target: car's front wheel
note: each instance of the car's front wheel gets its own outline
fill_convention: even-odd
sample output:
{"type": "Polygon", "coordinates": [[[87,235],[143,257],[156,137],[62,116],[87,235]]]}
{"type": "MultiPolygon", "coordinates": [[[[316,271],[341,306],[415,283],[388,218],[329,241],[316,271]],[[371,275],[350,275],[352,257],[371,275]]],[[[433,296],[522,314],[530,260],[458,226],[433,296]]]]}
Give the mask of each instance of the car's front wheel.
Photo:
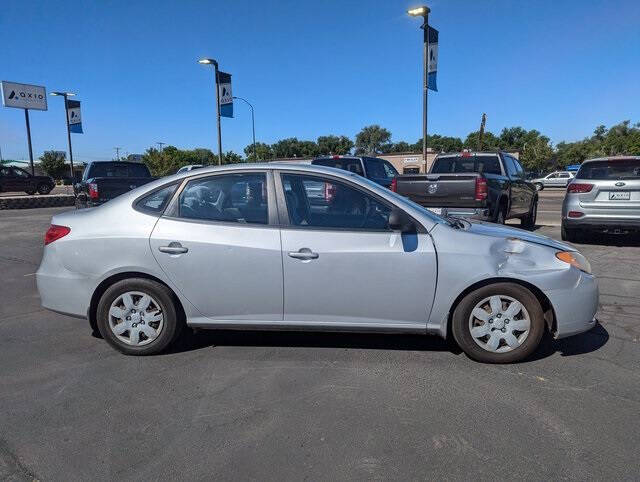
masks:
{"type": "Polygon", "coordinates": [[[44,195],[49,194],[53,188],[50,185],[46,184],[40,184],[37,189],[39,194],[44,195]]]}
{"type": "Polygon", "coordinates": [[[544,189],[544,185],[543,184],[538,182],[534,184],[537,191],[542,191],[544,189]]]}
{"type": "Polygon", "coordinates": [[[180,334],[183,323],[178,316],[171,291],[164,285],[149,279],[134,278],[116,282],[106,290],[100,299],[97,309],[97,326],[103,338],[118,351],[130,355],[150,355],[159,353],[170,345],[180,334]]]}
{"type": "Polygon", "coordinates": [[[466,295],[457,306],[453,314],[452,325],[453,336],[460,347],[470,358],[487,363],[508,363],[520,361],[531,355],[537,348],[544,332],[545,322],[541,304],[531,291],[519,284],[506,282],[488,285],[477,289],[466,295]]]}

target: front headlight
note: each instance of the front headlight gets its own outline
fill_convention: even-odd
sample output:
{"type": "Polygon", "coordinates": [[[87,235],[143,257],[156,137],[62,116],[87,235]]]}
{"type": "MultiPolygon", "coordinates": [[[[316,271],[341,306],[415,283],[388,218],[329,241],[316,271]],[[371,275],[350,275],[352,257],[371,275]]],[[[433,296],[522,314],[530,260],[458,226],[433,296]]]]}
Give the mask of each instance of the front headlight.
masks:
{"type": "Polygon", "coordinates": [[[588,260],[584,256],[577,252],[571,251],[561,251],[556,253],[556,257],[560,260],[571,265],[584,272],[591,274],[591,266],[588,260]]]}

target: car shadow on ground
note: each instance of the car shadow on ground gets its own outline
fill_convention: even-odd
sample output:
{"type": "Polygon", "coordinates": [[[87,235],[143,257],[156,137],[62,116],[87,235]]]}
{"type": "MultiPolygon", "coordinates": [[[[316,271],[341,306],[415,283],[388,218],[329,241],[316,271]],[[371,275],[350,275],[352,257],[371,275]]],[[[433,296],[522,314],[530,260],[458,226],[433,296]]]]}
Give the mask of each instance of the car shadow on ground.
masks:
{"type": "Polygon", "coordinates": [[[343,348],[383,350],[431,351],[437,352],[444,351],[460,352],[458,348],[446,340],[436,336],[397,334],[345,333],[280,331],[210,330],[195,330],[187,329],[183,335],[171,348],[167,353],[178,353],[216,346],[244,346],[324,348],[343,348]]]}
{"type": "MultiPolygon", "coordinates": [[[[336,348],[355,349],[448,352],[457,355],[463,354],[453,340],[444,340],[437,336],[392,334],[347,333],[298,332],[276,331],[195,330],[187,329],[179,340],[165,353],[172,354],[186,352],[217,346],[270,347],[336,348]]],[[[549,334],[544,336],[538,349],[527,361],[541,360],[559,352],[563,356],[571,356],[589,353],[596,351],[606,344],[609,338],[608,331],[599,323],[587,333],[555,341],[549,334]]]]}
{"type": "Polygon", "coordinates": [[[550,334],[546,333],[545,334],[538,349],[527,361],[532,361],[546,358],[556,353],[560,353],[561,356],[568,356],[581,355],[597,351],[607,343],[609,339],[608,331],[598,322],[594,328],[585,333],[558,340],[555,340],[550,334]]]}
{"type": "Polygon", "coordinates": [[[588,233],[583,236],[576,244],[589,245],[611,246],[615,247],[640,247],[640,233],[616,234],[592,233],[588,233]]]}

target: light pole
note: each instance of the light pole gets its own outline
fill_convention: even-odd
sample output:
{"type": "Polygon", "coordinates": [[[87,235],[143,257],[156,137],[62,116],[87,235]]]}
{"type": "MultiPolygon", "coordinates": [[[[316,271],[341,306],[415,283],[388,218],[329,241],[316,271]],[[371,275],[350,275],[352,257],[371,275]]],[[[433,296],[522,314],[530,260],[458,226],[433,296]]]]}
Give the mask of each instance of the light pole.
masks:
{"type": "Polygon", "coordinates": [[[121,148],[122,150],[122,147],[116,147],[112,148],[116,151],[116,156],[118,161],[120,161],[120,157],[119,153],[121,148]]]}
{"type": "Polygon", "coordinates": [[[250,108],[251,109],[252,125],[253,144],[253,148],[254,160],[257,160],[256,144],[255,135],[255,126],[254,113],[254,109],[251,103],[250,103],[245,99],[241,97],[233,96],[233,99],[236,99],[241,100],[247,104],[250,108]]]}
{"type": "Polygon", "coordinates": [[[75,93],[69,92],[51,92],[51,96],[62,96],[64,99],[64,103],[65,119],[67,131],[69,152],[71,178],[73,183],[75,178],[74,174],[73,159],[71,139],[70,133],[70,129],[68,115],[68,107],[67,105],[68,97],[75,96],[75,93]]]}
{"type": "Polygon", "coordinates": [[[214,69],[215,82],[216,90],[216,111],[217,123],[218,145],[218,165],[222,165],[222,154],[221,131],[220,102],[219,82],[218,67],[218,63],[216,60],[208,58],[203,58],[199,60],[198,59],[198,63],[206,65],[213,65],[214,69]]]}
{"type": "Polygon", "coordinates": [[[423,160],[425,164],[425,170],[427,165],[427,113],[428,91],[427,63],[428,61],[428,16],[431,10],[426,6],[422,6],[410,9],[406,12],[411,16],[418,17],[423,17],[424,21],[423,25],[419,28],[423,28],[423,39],[423,160]]]}

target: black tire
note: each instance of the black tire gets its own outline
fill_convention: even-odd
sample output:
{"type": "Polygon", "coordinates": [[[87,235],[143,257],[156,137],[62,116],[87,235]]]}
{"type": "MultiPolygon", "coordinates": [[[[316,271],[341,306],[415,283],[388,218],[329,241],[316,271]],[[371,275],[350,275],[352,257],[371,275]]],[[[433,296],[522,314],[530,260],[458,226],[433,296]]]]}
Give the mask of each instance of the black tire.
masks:
{"type": "Polygon", "coordinates": [[[541,191],[544,190],[544,185],[541,183],[535,183],[534,185],[537,191],[541,191]]]}
{"type": "Polygon", "coordinates": [[[495,214],[494,221],[492,222],[499,224],[505,224],[506,217],[506,213],[507,209],[505,204],[501,202],[498,206],[495,214]]]}
{"type": "Polygon", "coordinates": [[[561,228],[561,240],[566,241],[573,243],[578,242],[582,239],[582,231],[578,229],[574,228],[570,228],[566,227],[564,223],[562,223],[561,228]]]}
{"type": "Polygon", "coordinates": [[[452,331],[454,339],[467,356],[477,361],[485,363],[511,363],[523,360],[530,356],[538,347],[545,330],[544,314],[540,303],[533,293],[523,286],[516,283],[503,282],[484,286],[466,295],[458,304],[453,314],[452,323],[452,331]],[[530,323],[529,333],[520,346],[510,351],[500,353],[488,351],[475,342],[471,334],[469,324],[469,318],[474,307],[484,299],[494,295],[506,295],[520,302],[529,313],[530,323]]]}
{"type": "Polygon", "coordinates": [[[30,190],[25,190],[25,193],[29,195],[34,195],[36,191],[34,190],[28,189],[30,190]]]}
{"type": "Polygon", "coordinates": [[[111,346],[122,353],[129,355],[153,355],[163,351],[180,336],[184,323],[178,316],[172,292],[164,285],[154,281],[142,278],[132,278],[115,283],[106,290],[100,299],[97,309],[97,325],[101,335],[111,346]],[[163,327],[157,337],[151,342],[145,345],[133,346],[119,339],[109,326],[109,311],[112,303],[120,296],[130,291],[139,292],[150,295],[157,303],[163,315],[163,327]]]}
{"type": "Polygon", "coordinates": [[[538,200],[536,197],[533,202],[529,212],[526,216],[521,219],[522,227],[529,230],[533,230],[535,227],[537,218],[538,200]]]}
{"type": "Polygon", "coordinates": [[[37,188],[38,193],[42,195],[46,195],[50,193],[53,188],[50,185],[46,184],[39,184],[37,188]]]}

